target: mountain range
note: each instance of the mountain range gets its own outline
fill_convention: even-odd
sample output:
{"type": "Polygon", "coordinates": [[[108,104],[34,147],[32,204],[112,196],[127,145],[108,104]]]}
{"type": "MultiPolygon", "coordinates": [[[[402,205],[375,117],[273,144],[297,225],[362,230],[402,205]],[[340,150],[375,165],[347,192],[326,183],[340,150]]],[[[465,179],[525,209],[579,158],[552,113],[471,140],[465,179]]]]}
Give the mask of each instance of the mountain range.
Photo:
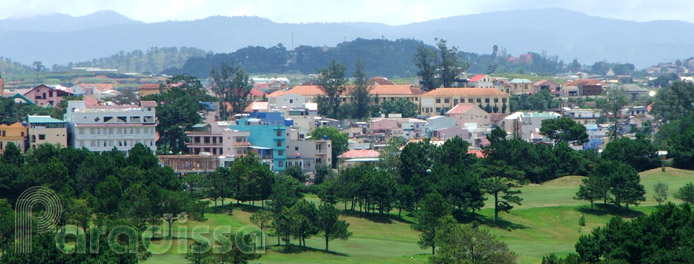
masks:
{"type": "Polygon", "coordinates": [[[36,16],[28,18],[0,20],[0,56],[29,65],[34,61],[42,61],[44,65],[61,64],[108,56],[122,51],[145,50],[151,47],[193,47],[215,52],[231,52],[247,46],[259,46],[270,47],[280,43],[290,49],[301,45],[322,46],[332,46],[359,38],[373,39],[384,38],[391,40],[405,38],[421,40],[428,44],[435,44],[435,38],[447,39],[449,46],[457,46],[459,50],[478,53],[491,53],[493,45],[497,45],[510,54],[521,54],[532,51],[555,55],[566,62],[576,59],[583,64],[591,64],[596,61],[629,62],[641,68],[661,62],[694,56],[694,37],[687,32],[694,32],[694,24],[680,21],[664,21],[636,22],[597,17],[562,9],[548,8],[542,9],[503,11],[471,15],[464,15],[397,26],[373,23],[278,23],[260,17],[229,17],[215,16],[193,21],[172,21],[153,23],[145,23],[133,20],[112,11],[101,11],[87,16],[75,17],[59,14],[36,16]]]}

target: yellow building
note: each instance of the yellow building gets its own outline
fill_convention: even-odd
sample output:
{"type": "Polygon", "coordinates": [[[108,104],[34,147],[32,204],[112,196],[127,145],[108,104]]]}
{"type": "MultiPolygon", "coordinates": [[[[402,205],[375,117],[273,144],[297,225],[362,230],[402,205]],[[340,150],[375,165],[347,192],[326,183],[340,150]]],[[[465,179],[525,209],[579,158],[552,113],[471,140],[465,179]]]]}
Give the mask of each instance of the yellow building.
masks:
{"type": "Polygon", "coordinates": [[[510,95],[502,91],[492,88],[439,88],[420,95],[420,113],[423,115],[436,115],[447,112],[455,106],[459,104],[472,104],[492,107],[496,106],[499,113],[510,113],[509,101],[510,95]]]}
{"type": "Polygon", "coordinates": [[[28,148],[34,148],[39,145],[48,143],[65,147],[68,145],[67,132],[67,122],[62,120],[54,119],[49,116],[28,116],[28,148]]]}
{"type": "Polygon", "coordinates": [[[4,124],[0,125],[0,152],[4,152],[5,149],[9,143],[13,143],[19,148],[22,153],[24,153],[25,147],[24,141],[27,134],[27,129],[21,122],[17,122],[8,126],[4,124]]]}

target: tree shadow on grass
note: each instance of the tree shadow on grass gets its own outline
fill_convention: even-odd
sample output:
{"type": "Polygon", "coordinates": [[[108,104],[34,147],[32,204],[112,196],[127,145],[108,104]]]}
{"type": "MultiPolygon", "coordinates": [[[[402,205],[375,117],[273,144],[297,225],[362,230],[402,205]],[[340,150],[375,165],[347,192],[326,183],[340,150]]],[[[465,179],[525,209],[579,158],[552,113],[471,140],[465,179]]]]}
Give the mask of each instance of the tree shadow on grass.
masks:
{"type": "Polygon", "coordinates": [[[619,207],[614,205],[608,204],[595,204],[593,210],[588,206],[582,206],[577,208],[576,210],[582,213],[587,214],[595,215],[599,216],[608,215],[618,216],[626,218],[633,218],[645,215],[643,212],[632,210],[628,210],[624,207],[619,207]]]}
{"type": "Polygon", "coordinates": [[[326,251],[324,250],[307,247],[302,247],[295,245],[294,245],[289,248],[285,246],[279,245],[273,245],[271,246],[267,246],[267,248],[282,254],[300,254],[306,252],[316,252],[334,255],[337,256],[342,256],[346,257],[349,256],[348,254],[331,251],[326,251]]]}
{"type": "Polygon", "coordinates": [[[374,213],[370,213],[355,211],[345,210],[347,211],[342,211],[342,215],[361,218],[377,223],[381,223],[390,224],[394,222],[399,222],[403,223],[412,224],[412,222],[396,215],[393,215],[389,213],[384,214],[374,213]]]}
{"type": "Polygon", "coordinates": [[[474,214],[476,215],[467,214],[456,217],[456,219],[461,223],[476,225],[481,225],[503,229],[509,230],[526,229],[529,228],[524,225],[511,222],[500,218],[495,222],[493,217],[489,217],[482,215],[474,214]]]}

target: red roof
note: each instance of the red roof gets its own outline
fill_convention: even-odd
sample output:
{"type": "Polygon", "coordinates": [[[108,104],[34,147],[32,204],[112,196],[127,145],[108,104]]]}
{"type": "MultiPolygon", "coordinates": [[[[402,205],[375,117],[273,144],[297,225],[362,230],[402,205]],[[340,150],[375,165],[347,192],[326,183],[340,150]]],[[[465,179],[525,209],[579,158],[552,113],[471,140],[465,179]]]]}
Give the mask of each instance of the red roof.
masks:
{"type": "Polygon", "coordinates": [[[471,82],[476,82],[480,80],[481,79],[487,75],[479,74],[481,75],[476,75],[468,80],[471,82]]]}
{"type": "Polygon", "coordinates": [[[510,96],[506,93],[501,91],[494,88],[437,88],[426,93],[421,96],[427,97],[444,96],[495,96],[493,95],[500,96],[510,96]]]}
{"type": "Polygon", "coordinates": [[[396,84],[392,82],[383,77],[372,77],[367,80],[367,83],[377,85],[394,85],[396,84]]]}
{"type": "Polygon", "coordinates": [[[485,155],[483,151],[481,150],[473,149],[471,149],[467,151],[467,154],[472,154],[476,156],[478,158],[485,158],[485,155]]]}
{"type": "Polygon", "coordinates": [[[476,106],[472,104],[458,104],[446,113],[446,114],[450,115],[451,114],[462,114],[476,106]]]}
{"type": "Polygon", "coordinates": [[[350,150],[337,157],[342,158],[378,158],[381,154],[377,151],[373,150],[350,150]]]}
{"type": "Polygon", "coordinates": [[[578,80],[577,80],[565,83],[563,86],[575,86],[594,85],[598,85],[602,86],[603,84],[602,82],[596,79],[580,79],[578,80]]]}
{"type": "Polygon", "coordinates": [[[141,101],[140,103],[142,107],[157,107],[157,103],[154,101],[141,101]]]}
{"type": "Polygon", "coordinates": [[[261,97],[265,96],[265,93],[260,90],[256,88],[254,88],[250,91],[250,95],[254,97],[261,97]]]}

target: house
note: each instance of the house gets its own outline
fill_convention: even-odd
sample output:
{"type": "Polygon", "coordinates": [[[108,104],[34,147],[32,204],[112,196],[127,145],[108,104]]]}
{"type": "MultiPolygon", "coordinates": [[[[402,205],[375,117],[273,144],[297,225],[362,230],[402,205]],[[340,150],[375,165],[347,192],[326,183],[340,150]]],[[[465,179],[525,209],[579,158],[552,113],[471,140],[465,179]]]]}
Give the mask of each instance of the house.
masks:
{"type": "Polygon", "coordinates": [[[316,164],[326,164],[330,165],[332,162],[332,151],[331,140],[326,139],[308,140],[303,140],[298,137],[298,132],[295,128],[290,133],[290,137],[287,141],[287,147],[286,166],[300,166],[304,172],[314,172],[316,164]]]}
{"type": "Polygon", "coordinates": [[[597,120],[601,117],[601,110],[589,109],[568,108],[564,107],[566,108],[562,108],[562,116],[568,117],[572,119],[578,123],[585,125],[592,124],[597,124],[597,120]]]}
{"type": "Polygon", "coordinates": [[[365,163],[373,163],[378,162],[380,154],[378,151],[372,150],[350,150],[338,156],[340,168],[347,168],[359,165],[365,163]]]}
{"type": "Polygon", "coordinates": [[[551,80],[543,80],[536,82],[533,84],[534,88],[534,90],[538,92],[542,90],[548,90],[552,95],[559,96],[561,95],[561,85],[551,80]]]}
{"type": "Polygon", "coordinates": [[[467,129],[456,127],[450,127],[446,128],[441,128],[431,131],[431,138],[436,138],[436,139],[445,141],[446,140],[451,139],[457,136],[465,140],[469,140],[471,136],[471,134],[467,129]]]}
{"type": "Polygon", "coordinates": [[[441,129],[448,128],[452,128],[456,127],[456,121],[454,118],[446,116],[435,116],[433,117],[427,118],[427,123],[425,126],[426,133],[427,137],[435,137],[434,132],[441,129]]]}
{"type": "Polygon", "coordinates": [[[126,153],[138,143],[148,147],[154,152],[158,149],[155,143],[157,139],[156,126],[156,112],[157,103],[153,101],[141,101],[139,105],[108,105],[98,104],[92,100],[88,99],[80,101],[68,101],[67,110],[63,118],[68,124],[69,144],[76,148],[85,147],[91,151],[98,152],[110,151],[115,148],[120,151],[126,153]]]}
{"type": "Polygon", "coordinates": [[[300,94],[278,91],[270,95],[273,95],[268,97],[268,102],[271,107],[282,108],[296,108],[303,107],[307,102],[307,97],[300,94]]]}
{"type": "Polygon", "coordinates": [[[229,130],[244,131],[248,132],[247,142],[250,142],[250,148],[260,159],[263,163],[270,164],[272,171],[284,171],[286,163],[286,153],[287,139],[286,126],[284,122],[279,122],[273,118],[274,114],[270,119],[262,119],[267,116],[258,116],[247,118],[243,118],[236,120],[234,125],[229,126],[229,130]]]}
{"type": "Polygon", "coordinates": [[[416,104],[420,103],[419,102],[419,95],[424,94],[424,91],[416,87],[413,87],[409,85],[375,85],[371,87],[370,94],[374,99],[374,103],[379,104],[385,101],[396,101],[399,99],[403,99],[408,100],[416,104]]]}
{"type": "Polygon", "coordinates": [[[55,119],[48,116],[28,116],[27,120],[28,134],[28,141],[27,148],[35,148],[35,147],[46,143],[66,147],[68,146],[68,139],[67,122],[62,120],[55,119]]]}
{"type": "Polygon", "coordinates": [[[469,104],[497,106],[498,112],[508,113],[510,108],[502,106],[508,105],[509,94],[496,89],[484,88],[439,88],[420,95],[420,113],[423,115],[435,115],[447,112],[455,106],[462,103],[469,104]]]}
{"type": "Polygon", "coordinates": [[[470,87],[481,88],[494,88],[494,81],[491,76],[484,74],[479,74],[481,75],[476,75],[471,78],[468,80],[468,84],[470,87]]]}
{"type": "Polygon", "coordinates": [[[537,92],[534,87],[534,83],[527,79],[514,79],[509,82],[509,83],[511,87],[510,93],[514,95],[527,94],[533,94],[537,92]]]}
{"type": "Polygon", "coordinates": [[[569,82],[562,85],[561,92],[561,97],[586,96],[596,96],[601,95],[603,90],[604,84],[600,81],[596,79],[581,79],[569,82]]]}
{"type": "Polygon", "coordinates": [[[478,106],[474,104],[458,104],[446,113],[450,117],[454,119],[457,127],[462,128],[468,127],[475,123],[474,127],[481,128],[491,128],[491,119],[490,114],[485,111],[478,106]]]}
{"type": "Polygon", "coordinates": [[[638,99],[640,98],[644,98],[649,96],[649,90],[640,86],[636,84],[625,84],[621,86],[622,90],[622,93],[627,97],[633,101],[638,99]]]}
{"type": "Polygon", "coordinates": [[[27,92],[22,94],[27,98],[33,101],[36,105],[43,106],[49,106],[53,107],[57,106],[63,99],[63,97],[69,96],[73,95],[71,93],[53,88],[42,84],[38,86],[33,88],[27,92]]]}
{"type": "MultiPolygon", "coordinates": [[[[417,103],[419,99],[418,95],[425,93],[421,89],[408,85],[372,85],[369,93],[377,104],[387,100],[394,101],[401,98],[417,103]]],[[[304,103],[309,102],[316,103],[319,96],[325,96],[325,92],[318,85],[300,85],[286,91],[276,91],[268,95],[267,94],[268,102],[272,105],[281,106],[286,104],[284,100],[292,99],[292,97],[282,96],[289,94],[299,95],[303,96],[304,103]]],[[[353,89],[354,86],[345,86],[345,90],[340,97],[342,102],[345,103],[352,101],[349,95],[349,90],[353,89]]]]}
{"type": "Polygon", "coordinates": [[[160,94],[166,89],[168,89],[168,87],[161,84],[153,83],[151,84],[143,84],[137,88],[137,92],[139,97],[141,98],[150,95],[156,94],[160,94]]]}
{"type": "Polygon", "coordinates": [[[516,112],[509,115],[501,121],[501,127],[510,135],[515,138],[522,139],[528,141],[532,141],[535,139],[543,137],[538,133],[543,120],[560,118],[561,115],[551,112],[516,112]]]}
{"type": "Polygon", "coordinates": [[[4,151],[9,143],[14,143],[14,145],[18,147],[21,153],[24,153],[26,147],[24,143],[27,135],[27,129],[22,122],[18,122],[8,125],[0,124],[0,153],[4,153],[4,151]]]}

